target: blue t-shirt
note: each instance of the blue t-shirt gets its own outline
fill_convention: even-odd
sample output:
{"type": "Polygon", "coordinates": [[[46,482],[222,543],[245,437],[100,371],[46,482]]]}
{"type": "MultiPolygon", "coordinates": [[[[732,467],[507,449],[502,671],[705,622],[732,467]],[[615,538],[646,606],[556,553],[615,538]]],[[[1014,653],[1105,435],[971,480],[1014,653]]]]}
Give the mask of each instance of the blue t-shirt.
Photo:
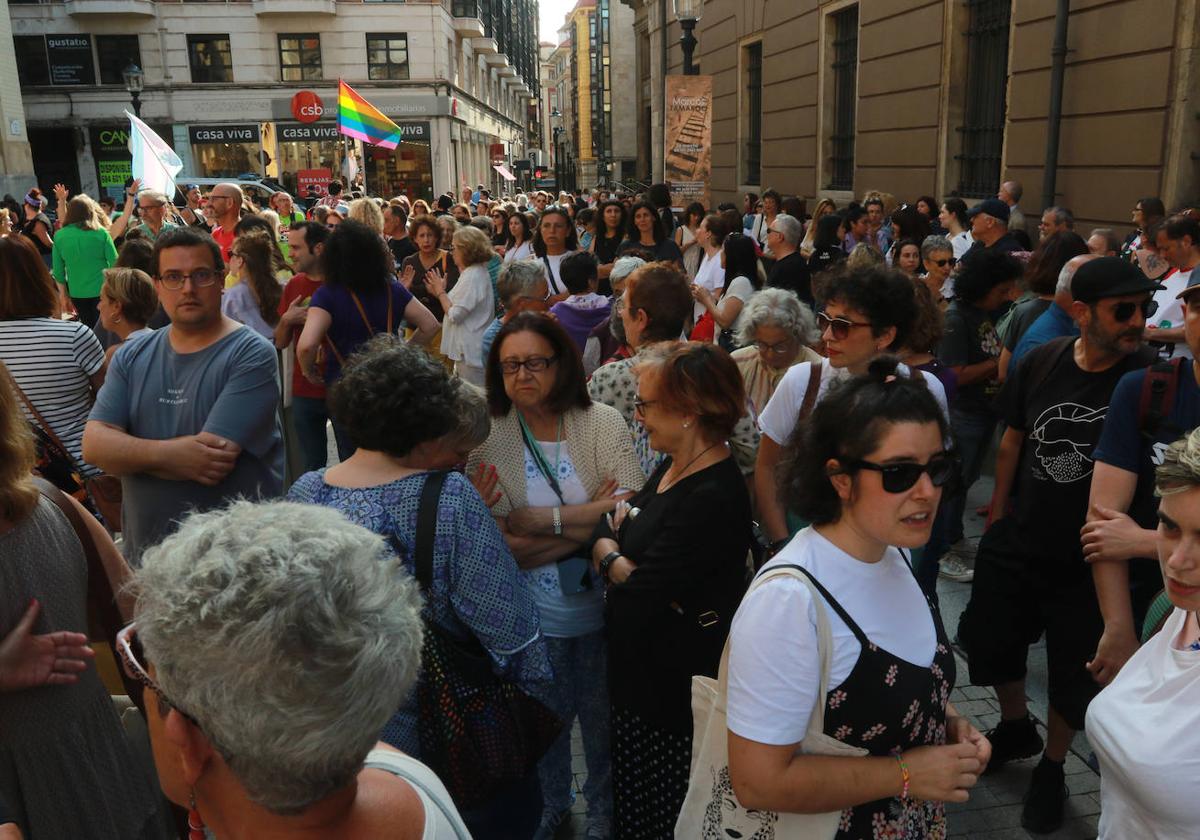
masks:
{"type": "Polygon", "coordinates": [[[1079,329],[1069,314],[1055,303],[1052,304],[1030,325],[1012,352],[1007,374],[1010,378],[1016,370],[1019,360],[1031,349],[1059,337],[1079,335],[1079,329]]]}
{"type": "Polygon", "coordinates": [[[1144,528],[1157,528],[1157,500],[1154,494],[1154,469],[1163,462],[1166,450],[1170,444],[1200,424],[1200,388],[1186,360],[1182,364],[1173,405],[1163,407],[1169,414],[1154,432],[1154,442],[1148,440],[1140,433],[1138,417],[1143,384],[1148,373],[1146,369],[1132,371],[1121,378],[1113,392],[1099,442],[1094,455],[1095,460],[1137,475],[1137,486],[1129,515],[1144,528]]]}
{"type": "Polygon", "coordinates": [[[220,484],[211,487],[190,481],[169,480],[141,472],[123,477],[122,525],[125,555],[132,565],[139,566],[142,552],[171,533],[187,511],[216,509],[236,497],[269,498],[282,494],[284,451],[277,409],[280,396],[276,353],[273,346],[249,327],[239,328],[204,349],[190,353],[178,353],[171,347],[169,326],[121,346],[114,356],[89,418],[116,427],[137,438],[162,440],[208,432],[237,443],[242,449],[232,472],[220,484]]]}
{"type": "MultiPolygon", "coordinates": [[[[332,320],[327,336],[345,360],[375,334],[388,331],[388,296],[381,291],[357,296],[366,317],[360,311],[350,290],[343,286],[334,286],[326,282],[313,294],[310,306],[328,311],[332,320]]],[[[394,279],[390,284],[392,303],[391,331],[396,332],[402,320],[407,305],[413,298],[412,294],[394,279]]],[[[335,353],[326,352],[325,381],[330,385],[340,377],[342,368],[335,353]]]]}
{"type": "Polygon", "coordinates": [[[486,365],[490,352],[491,347],[503,324],[502,317],[497,317],[493,321],[486,329],[483,334],[482,341],[482,356],[486,365]]]}

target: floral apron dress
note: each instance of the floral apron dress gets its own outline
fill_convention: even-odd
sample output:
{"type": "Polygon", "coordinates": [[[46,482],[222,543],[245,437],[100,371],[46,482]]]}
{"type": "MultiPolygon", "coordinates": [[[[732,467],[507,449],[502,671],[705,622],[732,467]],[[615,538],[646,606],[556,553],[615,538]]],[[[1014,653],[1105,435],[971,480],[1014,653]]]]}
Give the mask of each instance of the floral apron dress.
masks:
{"type": "MultiPolygon", "coordinates": [[[[929,602],[936,633],[936,650],[929,668],[913,664],[875,645],[843,608],[809,572],[801,568],[863,646],[850,676],[826,694],[825,734],[851,746],[864,748],[873,756],[886,756],[921,746],[946,744],[946,706],[956,675],[955,661],[938,610],[929,602]]],[[[879,800],[844,809],[836,840],[940,840],[947,835],[944,803],[897,798],[879,800]]]]}

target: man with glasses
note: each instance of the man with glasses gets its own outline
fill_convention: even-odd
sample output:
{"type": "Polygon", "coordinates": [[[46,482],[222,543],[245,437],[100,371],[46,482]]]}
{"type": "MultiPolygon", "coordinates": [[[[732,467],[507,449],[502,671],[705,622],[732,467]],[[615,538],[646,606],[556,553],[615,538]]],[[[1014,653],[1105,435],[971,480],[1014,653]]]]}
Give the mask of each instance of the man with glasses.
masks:
{"type": "Polygon", "coordinates": [[[172,324],[122,346],[114,356],[86,426],[83,441],[84,459],[123,479],[123,551],[132,565],[139,565],[142,552],[169,534],[185,511],[216,509],[235,497],[270,498],[282,493],[284,450],[277,414],[279,387],[275,350],[265,338],[221,313],[224,270],[218,245],[211,237],[189,226],[162,233],[155,245],[153,261],[156,292],[172,324]]]}
{"type": "Polygon", "coordinates": [[[972,249],[988,248],[1008,253],[1026,250],[1009,231],[1009,206],[998,198],[987,198],[969,210],[967,216],[971,225],[970,233],[973,240],[972,249]]]}
{"type": "Polygon", "coordinates": [[[137,201],[140,212],[141,222],[140,226],[148,239],[153,243],[163,232],[175,229],[178,225],[166,220],[170,200],[163,194],[155,191],[146,190],[137,194],[137,201]]]}
{"type": "Polygon", "coordinates": [[[1116,385],[1126,373],[1147,366],[1154,354],[1142,345],[1146,322],[1153,309],[1152,293],[1161,288],[1132,265],[1112,256],[1093,259],[1078,268],[1071,284],[1070,316],[1079,325],[1080,337],[1056,339],[1029,352],[1011,374],[1002,397],[1006,428],[997,457],[988,528],[978,548],[970,601],[959,623],[959,640],[968,654],[971,684],[994,686],[1001,706],[1001,722],[988,736],[994,748],[989,771],[1042,751],[1043,743],[1027,713],[1025,676],[1028,646],[1045,634],[1050,707],[1044,756],[1033,773],[1022,816],[1022,826],[1037,833],[1051,832],[1061,824],[1066,797],[1063,763],[1075,732],[1083,728],[1086,707],[1099,688],[1086,667],[1101,639],[1103,624],[1090,569],[1084,558],[1078,535],[1085,522],[1097,445],[1116,385]],[[1010,500],[1018,474],[1020,491],[1010,500]]]}
{"type": "Polygon", "coordinates": [[[768,274],[766,286],[785,289],[793,292],[810,307],[814,305],[808,261],[799,253],[799,247],[803,234],[803,225],[791,215],[780,213],[767,230],[767,246],[769,251],[775,255],[775,261],[768,274]]]}
{"type": "Polygon", "coordinates": [[[244,197],[239,184],[226,182],[216,185],[209,194],[209,203],[213,210],[215,225],[211,233],[212,237],[220,247],[224,263],[228,264],[232,255],[232,246],[235,236],[235,227],[240,219],[244,197]]]}

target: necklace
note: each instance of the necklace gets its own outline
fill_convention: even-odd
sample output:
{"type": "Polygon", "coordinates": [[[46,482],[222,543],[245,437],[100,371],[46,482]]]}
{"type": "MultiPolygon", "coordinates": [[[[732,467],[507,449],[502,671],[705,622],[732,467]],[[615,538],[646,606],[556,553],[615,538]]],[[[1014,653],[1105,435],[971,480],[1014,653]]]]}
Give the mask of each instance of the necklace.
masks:
{"type": "Polygon", "coordinates": [[[676,477],[664,486],[661,482],[658,490],[659,494],[664,492],[676,484],[684,477],[688,469],[693,465],[706,453],[724,442],[717,442],[704,449],[685,465],[685,467],[677,473],[676,477]]]}

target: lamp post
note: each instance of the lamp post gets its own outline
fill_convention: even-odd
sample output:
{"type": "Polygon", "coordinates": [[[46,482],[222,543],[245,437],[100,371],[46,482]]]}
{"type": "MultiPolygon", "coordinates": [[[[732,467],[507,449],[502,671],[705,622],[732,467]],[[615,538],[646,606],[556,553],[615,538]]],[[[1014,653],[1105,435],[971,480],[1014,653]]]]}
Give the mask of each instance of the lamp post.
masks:
{"type": "Polygon", "coordinates": [[[683,75],[696,75],[698,71],[693,62],[693,56],[695,48],[698,42],[694,35],[694,30],[697,23],[701,18],[704,0],[673,0],[675,14],[681,25],[683,32],[680,41],[683,50],[684,66],[683,75]]]}
{"type": "Polygon", "coordinates": [[[140,118],[140,110],[141,106],[140,95],[144,87],[144,72],[132,61],[121,71],[127,92],[130,94],[134,115],[140,118]]]}

